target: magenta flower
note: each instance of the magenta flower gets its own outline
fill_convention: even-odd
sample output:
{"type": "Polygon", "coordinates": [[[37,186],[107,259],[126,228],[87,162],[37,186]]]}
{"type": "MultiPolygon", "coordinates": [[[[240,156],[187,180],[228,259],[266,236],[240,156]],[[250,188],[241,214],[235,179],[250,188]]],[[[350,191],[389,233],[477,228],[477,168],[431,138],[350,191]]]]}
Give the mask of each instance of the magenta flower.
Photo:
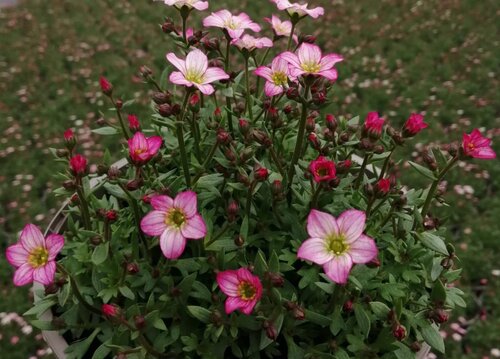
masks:
{"type": "Polygon", "coordinates": [[[164,3],[169,6],[174,6],[179,9],[186,5],[189,9],[193,8],[202,11],[202,10],[206,10],[209,6],[208,1],[196,0],[164,0],[164,3]]]}
{"type": "Polygon", "coordinates": [[[381,138],[380,137],[382,133],[385,120],[382,118],[378,116],[380,115],[376,112],[369,112],[366,117],[363,129],[363,134],[375,139],[381,138]]]}
{"type": "Polygon", "coordinates": [[[312,209],[308,217],[307,224],[307,230],[310,238],[303,242],[298,251],[297,257],[306,260],[322,265],[326,275],[334,282],[340,284],[346,283],[353,264],[366,263],[377,257],[378,250],[373,239],[363,234],[366,218],[365,213],[354,209],[348,210],[342,213],[337,219],[329,214],[312,209]]]}
{"type": "Polygon", "coordinates": [[[143,165],[150,161],[158,152],[163,142],[161,136],[155,136],[147,138],[142,132],[136,132],[132,138],[128,140],[129,151],[129,155],[132,163],[138,166],[143,165]]]}
{"type": "Polygon", "coordinates": [[[290,78],[288,62],[284,60],[279,56],[272,60],[271,68],[264,66],[259,67],[254,71],[257,76],[263,77],[266,81],[264,89],[266,96],[270,97],[278,95],[282,93],[287,85],[289,79],[294,82],[295,78],[290,78]]]}
{"type": "Polygon", "coordinates": [[[428,124],[424,122],[424,118],[421,114],[412,113],[405,123],[403,130],[403,134],[407,137],[413,137],[424,129],[428,127],[428,124]]]}
{"type": "Polygon", "coordinates": [[[338,75],[336,70],[334,67],[336,63],[343,61],[343,57],[337,54],[331,54],[323,56],[320,48],[316,45],[307,43],[303,43],[294,54],[288,51],[281,54],[280,57],[289,63],[291,75],[294,77],[298,77],[304,75],[316,75],[324,77],[331,81],[335,81],[338,75]]]}
{"type": "Polygon", "coordinates": [[[237,46],[241,50],[245,49],[250,52],[256,49],[260,49],[264,47],[273,47],[273,41],[267,37],[257,38],[247,34],[245,34],[240,38],[231,40],[231,44],[237,46]]]}
{"type": "Polygon", "coordinates": [[[246,13],[242,13],[238,15],[234,15],[227,10],[221,10],[214,13],[207,17],[203,21],[203,25],[206,27],[218,27],[226,30],[229,35],[232,39],[240,38],[243,33],[245,29],[249,29],[255,32],[260,32],[261,28],[257,23],[254,23],[246,13]]]}
{"type": "Polygon", "coordinates": [[[298,4],[292,3],[287,0],[272,0],[270,1],[276,4],[279,10],[286,10],[291,17],[296,14],[300,17],[310,16],[315,19],[324,14],[324,9],[321,7],[317,7],[312,9],[308,9],[308,3],[302,4],[298,4]]]}
{"type": "Polygon", "coordinates": [[[189,87],[196,86],[204,95],[210,95],[215,91],[213,87],[210,83],[220,80],[229,78],[229,75],[225,73],[222,69],[216,67],[208,68],[208,58],[202,51],[195,49],[190,52],[184,60],[179,59],[174,53],[170,53],[166,56],[169,62],[173,64],[179,71],[175,71],[171,73],[169,78],[172,83],[189,87]]]}
{"type": "Polygon", "coordinates": [[[187,239],[200,239],[205,237],[207,231],[205,222],[201,216],[197,211],[197,197],[195,192],[191,191],[180,192],[173,200],[170,196],[160,195],[154,196],[149,200],[154,210],[146,215],[141,222],[141,228],[143,232],[151,236],[159,236],[160,247],[165,257],[169,259],[176,259],[181,256],[185,248],[187,239]]]}
{"type": "Polygon", "coordinates": [[[465,155],[469,157],[480,159],[492,159],[496,158],[496,154],[491,147],[491,140],[487,138],[482,136],[480,131],[478,129],[474,129],[471,134],[463,134],[463,138],[462,147],[465,155]]]}
{"type": "Polygon", "coordinates": [[[69,162],[70,168],[72,172],[75,176],[79,176],[84,175],[87,169],[87,159],[83,156],[79,154],[76,155],[70,158],[69,162]]]}
{"type": "Polygon", "coordinates": [[[291,21],[281,21],[280,18],[273,14],[271,18],[264,18],[265,21],[271,24],[273,30],[276,36],[278,36],[289,37],[291,33],[292,29],[292,25],[291,21]]]}
{"type": "Polygon", "coordinates": [[[313,176],[314,181],[317,183],[321,182],[330,181],[336,178],[336,170],[334,162],[320,155],[316,160],[311,161],[309,169],[313,176]]]}
{"type": "Polygon", "coordinates": [[[32,224],[27,224],[21,233],[18,243],[7,248],[6,253],[6,257],[9,263],[17,269],[14,275],[13,282],[16,286],[22,286],[34,281],[46,285],[51,284],[54,280],[56,268],[55,258],[62,249],[64,245],[64,236],[53,234],[49,235],[45,239],[39,227],[32,224]]]}
{"type": "Polygon", "coordinates": [[[225,303],[225,310],[227,314],[239,309],[244,314],[249,315],[252,311],[262,295],[262,285],[260,279],[245,268],[241,268],[237,270],[228,270],[217,273],[217,282],[220,288],[228,297],[225,303]]]}

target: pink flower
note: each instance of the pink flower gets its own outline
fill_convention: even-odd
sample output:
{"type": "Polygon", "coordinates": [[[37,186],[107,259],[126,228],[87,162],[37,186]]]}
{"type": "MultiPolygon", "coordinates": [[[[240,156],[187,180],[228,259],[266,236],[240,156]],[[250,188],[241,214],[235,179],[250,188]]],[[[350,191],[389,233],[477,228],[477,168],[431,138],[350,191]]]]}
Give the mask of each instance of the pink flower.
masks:
{"type": "Polygon", "coordinates": [[[353,264],[362,263],[368,263],[377,256],[378,252],[376,245],[373,239],[363,234],[366,216],[364,212],[352,209],[344,212],[337,219],[329,214],[312,209],[308,217],[307,224],[307,230],[310,238],[303,242],[298,251],[297,257],[306,260],[322,265],[327,276],[333,281],[340,284],[346,283],[353,264]]]}
{"type": "Polygon", "coordinates": [[[196,0],[164,0],[164,3],[169,6],[174,6],[179,9],[185,6],[191,9],[192,8],[202,11],[202,10],[206,10],[209,6],[208,1],[196,0]]]}
{"type": "Polygon", "coordinates": [[[271,19],[267,18],[264,18],[265,21],[271,24],[273,30],[276,36],[280,36],[289,37],[291,33],[292,29],[292,25],[291,21],[281,21],[278,16],[272,15],[271,19]]]}
{"type": "MultiPolygon", "coordinates": [[[[271,97],[283,93],[284,89],[287,85],[290,77],[289,68],[287,61],[286,61],[279,56],[272,60],[271,68],[264,66],[259,67],[255,70],[255,74],[266,79],[264,89],[266,96],[271,97]]],[[[296,78],[291,78],[290,80],[294,81],[296,78]]]]}
{"type": "Polygon", "coordinates": [[[337,62],[343,61],[343,57],[337,54],[331,54],[323,56],[320,48],[316,45],[307,43],[303,43],[295,53],[287,51],[279,56],[290,64],[290,72],[293,77],[298,77],[304,75],[316,75],[324,77],[331,81],[335,81],[338,75],[336,70],[334,67],[337,62]]]}
{"type": "Polygon", "coordinates": [[[257,38],[247,34],[245,34],[240,38],[231,40],[231,44],[237,46],[241,50],[245,49],[250,52],[256,49],[260,49],[264,47],[273,47],[273,41],[267,37],[257,38]]]}
{"type": "Polygon", "coordinates": [[[77,176],[79,176],[85,174],[87,167],[87,159],[83,156],[79,154],[73,156],[69,161],[70,168],[73,174],[77,176]]]}
{"type": "Polygon", "coordinates": [[[176,57],[174,53],[167,54],[167,59],[180,71],[175,71],[171,73],[169,78],[172,83],[189,87],[196,86],[204,95],[210,95],[215,91],[213,87],[210,83],[223,79],[228,79],[229,75],[225,73],[222,69],[216,67],[208,68],[208,58],[202,51],[195,49],[188,54],[185,60],[182,60],[176,57]]]}
{"type": "Polygon", "coordinates": [[[19,242],[7,248],[6,253],[6,257],[9,263],[16,268],[13,281],[16,286],[22,286],[34,281],[44,285],[48,285],[52,283],[54,279],[56,267],[55,258],[64,246],[64,236],[53,234],[49,235],[45,239],[39,228],[32,224],[27,224],[20,235],[19,242]]]}
{"type": "Polygon", "coordinates": [[[242,13],[238,15],[233,15],[227,10],[221,10],[214,13],[207,17],[203,21],[203,25],[206,27],[218,27],[226,30],[229,35],[232,39],[240,38],[243,33],[246,29],[250,29],[255,32],[260,32],[261,28],[258,24],[254,23],[246,13],[242,13]]]}
{"type": "Polygon", "coordinates": [[[228,296],[225,303],[225,310],[227,314],[239,309],[243,314],[250,315],[256,304],[260,299],[262,295],[262,285],[260,279],[245,268],[241,268],[237,270],[228,270],[217,273],[217,282],[222,292],[228,296]]]}
{"type": "Polygon", "coordinates": [[[383,128],[385,121],[383,118],[380,118],[377,112],[370,112],[366,117],[363,130],[364,134],[376,139],[380,138],[383,128]]]}
{"type": "Polygon", "coordinates": [[[462,146],[465,156],[481,159],[492,159],[496,158],[496,153],[492,150],[491,145],[491,140],[487,138],[482,136],[480,131],[478,129],[474,129],[471,134],[463,134],[463,139],[462,146]]]}
{"type": "Polygon", "coordinates": [[[412,137],[419,133],[422,130],[428,127],[428,124],[424,122],[424,118],[422,115],[413,113],[410,116],[406,122],[403,129],[403,134],[407,137],[412,137]]]}
{"type": "Polygon", "coordinates": [[[165,257],[169,259],[176,259],[181,256],[185,248],[187,239],[201,239],[207,234],[206,225],[202,217],[197,211],[197,197],[195,192],[191,191],[180,192],[173,200],[170,196],[160,195],[152,196],[150,200],[154,210],[145,216],[141,222],[141,228],[143,232],[151,236],[160,236],[160,247],[165,257]]]}
{"type": "Polygon", "coordinates": [[[313,18],[317,18],[325,13],[323,7],[317,7],[313,9],[308,9],[308,4],[294,4],[287,0],[272,0],[270,1],[276,4],[279,10],[286,10],[291,17],[296,13],[299,17],[310,16],[313,18]]]}
{"type": "Polygon", "coordinates": [[[336,178],[336,170],[335,165],[333,161],[329,160],[322,156],[320,156],[315,160],[311,161],[309,169],[313,176],[315,182],[317,183],[325,181],[329,181],[336,178]]]}
{"type": "Polygon", "coordinates": [[[128,140],[129,151],[129,155],[131,160],[133,164],[138,165],[143,165],[150,161],[158,152],[163,142],[161,136],[155,136],[147,138],[145,136],[142,132],[136,132],[132,138],[128,140]]]}

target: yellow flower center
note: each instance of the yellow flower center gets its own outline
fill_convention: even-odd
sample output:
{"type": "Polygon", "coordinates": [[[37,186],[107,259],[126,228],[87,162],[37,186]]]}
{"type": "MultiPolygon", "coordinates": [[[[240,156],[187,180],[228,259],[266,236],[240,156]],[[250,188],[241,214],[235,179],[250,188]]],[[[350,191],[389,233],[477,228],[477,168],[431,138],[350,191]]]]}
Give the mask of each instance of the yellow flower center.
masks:
{"type": "Polygon", "coordinates": [[[136,149],[134,151],[135,155],[139,155],[146,152],[148,150],[141,148],[136,149]]]}
{"type": "Polygon", "coordinates": [[[34,268],[38,268],[43,266],[47,264],[48,260],[49,254],[47,249],[43,247],[39,247],[31,251],[28,258],[28,263],[34,268]]]}
{"type": "Polygon", "coordinates": [[[186,217],[184,212],[181,209],[175,208],[171,210],[170,210],[167,215],[165,221],[166,224],[172,226],[179,228],[180,228],[184,225],[186,221],[186,217]]]}
{"type": "Polygon", "coordinates": [[[327,251],[331,252],[336,255],[338,256],[343,254],[349,250],[349,246],[348,245],[345,241],[345,237],[341,235],[332,235],[327,238],[327,251]]]}
{"type": "Polygon", "coordinates": [[[203,74],[196,72],[191,71],[187,71],[187,73],[185,77],[187,81],[189,81],[196,84],[202,84],[203,82],[203,74]]]}
{"type": "Polygon", "coordinates": [[[469,150],[474,150],[475,149],[475,145],[473,143],[469,143],[468,146],[469,150]]]}
{"type": "Polygon", "coordinates": [[[241,299],[246,300],[252,300],[254,299],[256,295],[256,291],[255,287],[248,282],[244,281],[238,285],[238,295],[241,299]]]}
{"type": "Polygon", "coordinates": [[[274,72],[272,75],[272,79],[275,85],[280,86],[287,84],[288,77],[287,76],[284,72],[274,72]]]}
{"type": "Polygon", "coordinates": [[[317,73],[321,68],[320,64],[313,62],[305,62],[307,63],[302,63],[301,66],[303,70],[309,73],[317,73]]]}
{"type": "Polygon", "coordinates": [[[232,19],[227,21],[226,20],[225,26],[230,29],[233,30],[235,30],[239,28],[239,24],[232,19]]]}

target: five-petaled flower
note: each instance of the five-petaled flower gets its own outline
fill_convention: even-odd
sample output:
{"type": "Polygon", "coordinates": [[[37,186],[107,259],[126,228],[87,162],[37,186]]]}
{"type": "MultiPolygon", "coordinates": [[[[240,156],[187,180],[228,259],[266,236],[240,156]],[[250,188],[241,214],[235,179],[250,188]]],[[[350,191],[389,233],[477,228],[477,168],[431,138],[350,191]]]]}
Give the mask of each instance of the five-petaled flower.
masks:
{"type": "Polygon", "coordinates": [[[405,123],[404,127],[403,128],[403,133],[405,137],[413,137],[424,129],[428,127],[428,124],[424,122],[424,117],[420,114],[412,113],[405,123]]]}
{"type": "Polygon", "coordinates": [[[228,315],[233,311],[238,310],[247,315],[250,315],[256,304],[260,299],[262,295],[262,285],[260,279],[245,268],[241,268],[237,270],[228,270],[217,273],[217,282],[222,292],[228,296],[225,303],[225,310],[228,315]]]}
{"type": "Polygon", "coordinates": [[[55,258],[64,246],[64,237],[60,235],[54,234],[49,235],[45,239],[39,227],[32,224],[27,224],[21,233],[18,243],[7,248],[6,253],[6,257],[9,263],[17,269],[14,275],[13,282],[16,286],[22,286],[34,281],[46,285],[51,284],[54,280],[56,268],[55,258]]]}
{"type": "Polygon", "coordinates": [[[271,67],[261,66],[255,70],[255,74],[267,80],[264,86],[264,89],[266,96],[270,97],[278,95],[283,93],[284,89],[288,84],[289,79],[294,82],[295,78],[290,78],[288,62],[279,56],[274,58],[271,64],[271,67]]]}
{"type": "Polygon", "coordinates": [[[292,29],[292,25],[291,21],[285,20],[287,21],[281,21],[281,19],[275,15],[271,15],[273,16],[270,18],[264,18],[265,21],[271,24],[273,30],[276,36],[281,37],[289,37],[291,33],[292,29]]]}
{"type": "Polygon", "coordinates": [[[491,147],[491,140],[487,138],[482,136],[481,132],[477,129],[475,129],[469,134],[463,133],[463,138],[462,147],[465,155],[469,157],[480,159],[492,159],[496,158],[496,154],[491,147]]]}
{"type": "Polygon", "coordinates": [[[206,10],[209,6],[208,1],[196,0],[164,0],[164,3],[169,6],[175,6],[175,7],[180,9],[184,6],[188,7],[190,9],[194,8],[194,9],[202,11],[202,10],[206,10]]]}
{"type": "Polygon", "coordinates": [[[368,263],[377,256],[378,250],[373,239],[363,234],[366,217],[364,212],[352,209],[342,213],[337,219],[330,214],[319,211],[313,209],[310,213],[307,220],[307,230],[310,238],[303,242],[298,251],[297,256],[302,259],[316,263],[323,266],[326,275],[333,281],[339,284],[346,283],[353,264],[362,263],[368,263]]]}
{"type": "Polygon", "coordinates": [[[336,63],[343,61],[343,56],[336,54],[329,54],[323,57],[320,47],[316,45],[307,43],[303,43],[294,54],[288,51],[281,54],[280,57],[289,63],[291,76],[296,77],[304,75],[315,75],[324,77],[331,81],[335,81],[338,76],[337,71],[334,67],[336,63]]]}
{"type": "Polygon", "coordinates": [[[255,32],[260,32],[261,28],[257,23],[254,23],[246,13],[241,13],[238,15],[234,15],[227,10],[221,10],[214,13],[207,17],[203,21],[203,26],[208,27],[218,27],[224,29],[231,38],[234,39],[240,38],[245,30],[249,29],[255,32]]]}
{"type": "Polygon", "coordinates": [[[231,40],[231,44],[236,46],[241,50],[245,49],[250,52],[256,49],[260,49],[264,47],[272,47],[273,45],[272,40],[266,37],[256,38],[248,34],[244,34],[241,38],[231,40]]]}
{"type": "Polygon", "coordinates": [[[202,51],[195,49],[188,54],[185,60],[180,59],[173,53],[166,54],[167,59],[180,71],[175,71],[171,73],[169,78],[172,83],[189,87],[196,86],[204,95],[210,95],[215,91],[213,86],[209,84],[219,80],[230,78],[228,74],[227,74],[221,69],[217,67],[208,68],[208,58],[202,51]]]}
{"type": "Polygon", "coordinates": [[[323,156],[319,156],[316,160],[311,161],[309,168],[310,171],[313,176],[314,181],[317,183],[326,181],[330,181],[336,178],[336,170],[334,161],[329,160],[323,156]]]}
{"type": "Polygon", "coordinates": [[[286,10],[291,17],[296,13],[299,17],[310,16],[315,19],[324,14],[324,8],[318,7],[312,9],[308,9],[308,3],[303,4],[299,4],[293,3],[287,0],[271,0],[271,2],[276,3],[278,10],[286,10]]]}
{"type": "Polygon", "coordinates": [[[186,245],[187,239],[200,239],[205,237],[207,231],[205,222],[201,216],[197,211],[197,197],[195,192],[191,191],[180,192],[173,200],[170,196],[160,195],[151,197],[150,202],[154,210],[147,214],[141,221],[141,228],[143,232],[151,236],[159,236],[160,247],[165,257],[169,259],[176,259],[180,257],[184,251],[186,245]]]}
{"type": "Polygon", "coordinates": [[[376,112],[369,112],[366,117],[363,129],[363,134],[375,139],[379,139],[382,134],[382,132],[385,121],[383,118],[379,117],[379,114],[376,112]]]}
{"type": "Polygon", "coordinates": [[[153,136],[148,138],[141,132],[136,132],[132,138],[128,140],[129,151],[129,155],[131,160],[134,165],[140,166],[145,164],[151,160],[158,152],[163,142],[161,136],[153,136]]]}

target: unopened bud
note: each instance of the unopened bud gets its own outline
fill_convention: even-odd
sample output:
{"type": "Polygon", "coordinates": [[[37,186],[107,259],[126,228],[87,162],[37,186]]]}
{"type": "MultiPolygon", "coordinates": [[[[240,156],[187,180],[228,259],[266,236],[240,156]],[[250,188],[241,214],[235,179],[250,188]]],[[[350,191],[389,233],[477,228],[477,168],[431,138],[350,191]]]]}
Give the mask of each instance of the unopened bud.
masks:
{"type": "Polygon", "coordinates": [[[254,172],[254,177],[256,181],[261,182],[265,181],[268,179],[269,175],[269,171],[264,167],[259,167],[261,168],[257,168],[254,172]]]}
{"type": "Polygon", "coordinates": [[[137,263],[133,262],[132,263],[128,263],[126,267],[127,273],[131,275],[137,274],[139,271],[139,267],[137,263]]]}
{"type": "Polygon", "coordinates": [[[154,93],[152,98],[154,102],[158,105],[169,103],[171,102],[171,93],[167,91],[168,92],[158,92],[154,93]]]}
{"type": "Polygon", "coordinates": [[[146,324],[145,318],[141,315],[135,315],[134,317],[134,321],[135,327],[139,330],[145,329],[144,328],[146,324]]]}
{"type": "Polygon", "coordinates": [[[397,324],[393,329],[393,336],[399,341],[403,341],[406,336],[406,328],[403,326],[399,324],[397,324]]]}
{"type": "Polygon", "coordinates": [[[227,207],[227,211],[228,221],[230,222],[234,222],[236,219],[239,213],[239,204],[235,200],[231,200],[228,205],[227,207]]]}
{"type": "Polygon", "coordinates": [[[353,301],[350,299],[348,299],[348,300],[344,302],[343,307],[343,311],[347,313],[348,313],[352,312],[353,308],[353,301]]]}
{"type": "Polygon", "coordinates": [[[269,136],[262,130],[258,129],[254,129],[252,132],[252,136],[255,141],[265,147],[270,147],[272,144],[272,142],[269,136]]]}

